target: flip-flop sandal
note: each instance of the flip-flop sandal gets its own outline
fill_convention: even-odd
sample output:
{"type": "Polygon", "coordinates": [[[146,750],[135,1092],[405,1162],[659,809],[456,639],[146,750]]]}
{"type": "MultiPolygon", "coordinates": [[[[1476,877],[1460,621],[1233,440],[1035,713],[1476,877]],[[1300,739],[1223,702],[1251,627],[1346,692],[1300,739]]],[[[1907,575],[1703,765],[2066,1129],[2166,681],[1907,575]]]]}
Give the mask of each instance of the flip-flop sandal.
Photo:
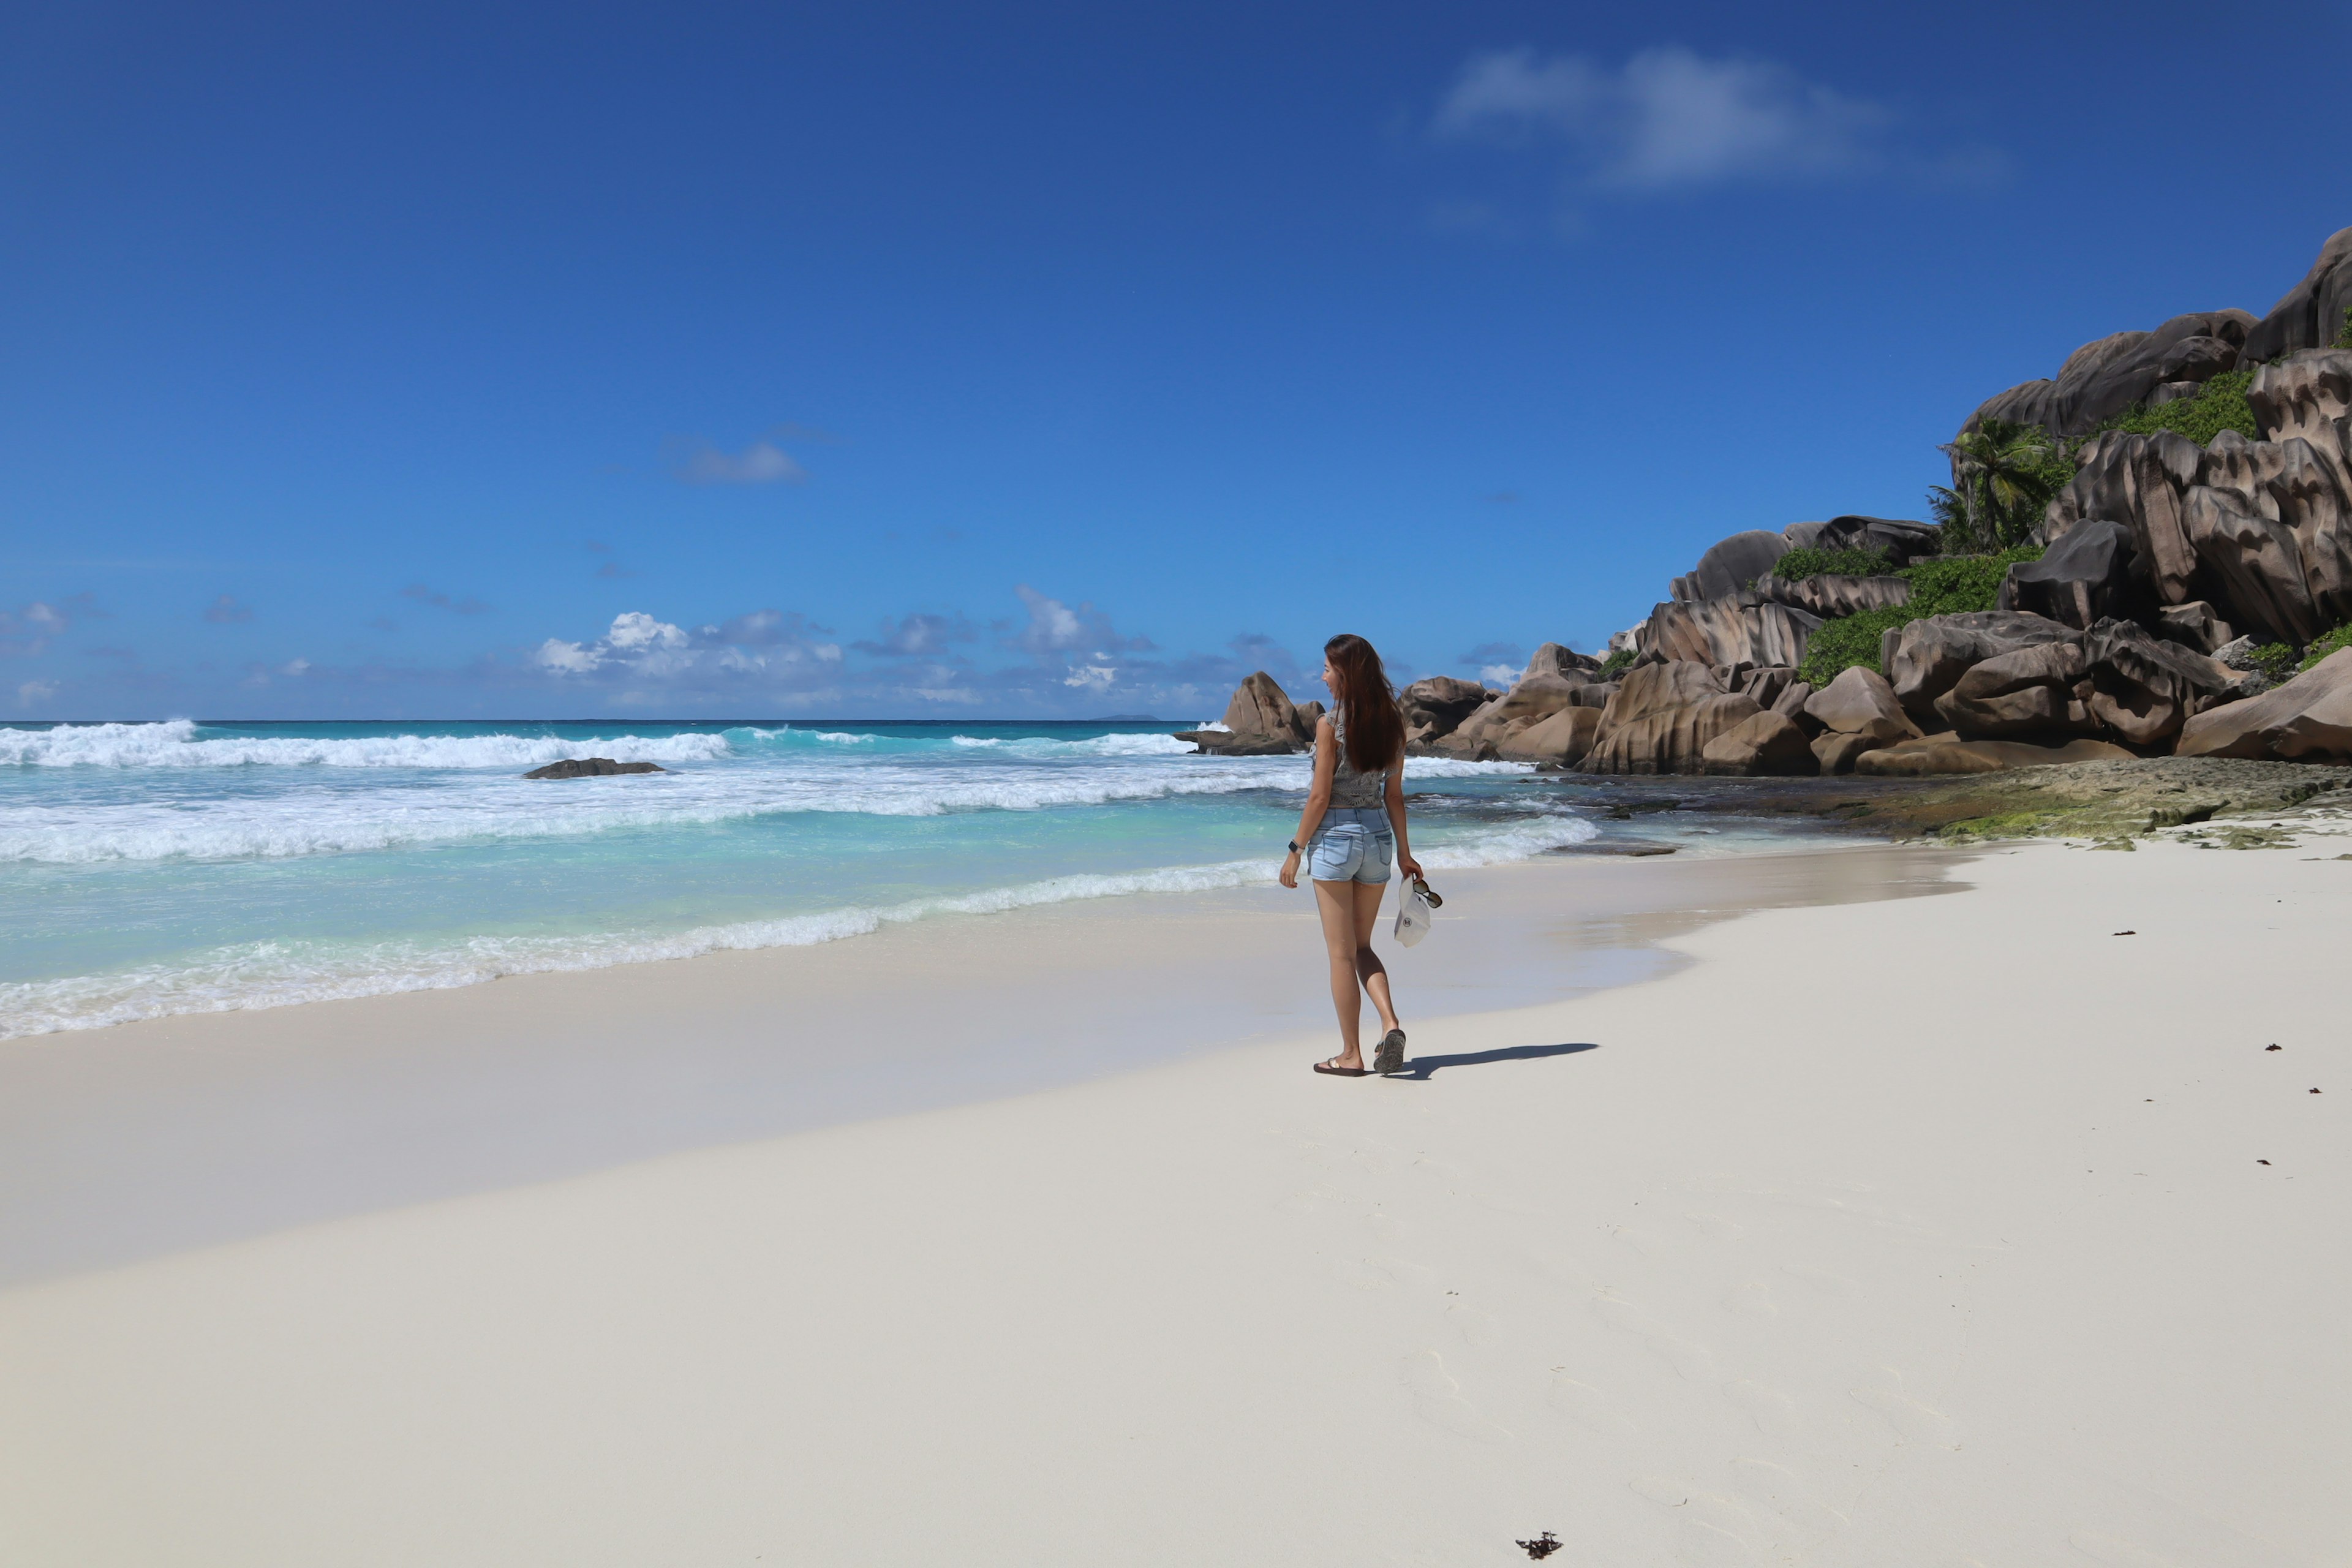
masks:
{"type": "Polygon", "coordinates": [[[1316,1073],[1328,1075],[1354,1077],[1368,1076],[1368,1069],[1361,1068],[1343,1068],[1335,1065],[1339,1058],[1335,1058],[1315,1064],[1313,1069],[1316,1073]]]}
{"type": "Polygon", "coordinates": [[[1382,1075],[1392,1074],[1401,1071],[1404,1066],[1405,1032],[1401,1028],[1389,1030],[1377,1048],[1372,1070],[1382,1075]]]}

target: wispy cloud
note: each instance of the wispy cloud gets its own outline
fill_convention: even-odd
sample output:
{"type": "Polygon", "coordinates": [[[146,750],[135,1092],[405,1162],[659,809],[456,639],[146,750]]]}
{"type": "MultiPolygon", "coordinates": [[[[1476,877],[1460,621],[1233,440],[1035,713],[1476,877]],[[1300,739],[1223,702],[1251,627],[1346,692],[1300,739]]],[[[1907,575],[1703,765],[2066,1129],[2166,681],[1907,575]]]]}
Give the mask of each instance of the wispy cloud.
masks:
{"type": "Polygon", "coordinates": [[[17,689],[17,696],[20,706],[31,709],[46,703],[55,697],[58,687],[53,681],[36,679],[21,683],[17,689]]]}
{"type": "Polygon", "coordinates": [[[1005,641],[1005,646],[1039,657],[1082,648],[1097,649],[1097,656],[1114,652],[1151,650],[1154,646],[1147,637],[1123,637],[1116,632],[1108,617],[1088,602],[1074,608],[1024,584],[1014,589],[1027,614],[1027,622],[1005,641]]]}
{"type": "Polygon", "coordinates": [[[250,606],[241,604],[231,595],[224,593],[204,610],[203,618],[207,622],[216,624],[236,624],[253,621],[256,613],[250,606]]]}
{"type": "Polygon", "coordinates": [[[0,611],[0,656],[34,656],[42,653],[55,637],[69,628],[70,618],[57,605],[37,600],[14,612],[0,611]]]}
{"type": "Polygon", "coordinates": [[[697,485],[756,485],[806,482],[807,471],[772,439],[761,438],[736,453],[729,453],[705,440],[673,444],[670,465],[674,475],[683,482],[697,485]]]}
{"type": "Polygon", "coordinates": [[[883,657],[901,658],[936,655],[949,644],[975,641],[977,634],[969,621],[961,615],[951,616],[916,613],[896,622],[885,620],[879,639],[861,639],[850,645],[857,651],[883,657]]]}
{"type": "Polygon", "coordinates": [[[1654,192],[1739,181],[1818,180],[1866,174],[1887,166],[1893,114],[1878,104],[1836,92],[1771,61],[1738,58],[1709,58],[1671,45],[1640,51],[1615,69],[1580,54],[1542,57],[1528,47],[1482,52],[1468,59],[1436,110],[1431,130],[1441,138],[1558,146],[1566,150],[1580,184],[1631,192],[1654,192]]]}
{"type": "Polygon", "coordinates": [[[471,616],[490,613],[493,606],[470,595],[457,598],[422,584],[412,584],[399,591],[401,596],[435,607],[445,609],[460,616],[471,616]]]}
{"type": "Polygon", "coordinates": [[[1497,662],[1507,662],[1516,666],[1524,662],[1527,654],[1521,646],[1508,641],[1489,641],[1478,645],[1458,656],[1456,662],[1463,665],[1478,665],[1497,662]]]}

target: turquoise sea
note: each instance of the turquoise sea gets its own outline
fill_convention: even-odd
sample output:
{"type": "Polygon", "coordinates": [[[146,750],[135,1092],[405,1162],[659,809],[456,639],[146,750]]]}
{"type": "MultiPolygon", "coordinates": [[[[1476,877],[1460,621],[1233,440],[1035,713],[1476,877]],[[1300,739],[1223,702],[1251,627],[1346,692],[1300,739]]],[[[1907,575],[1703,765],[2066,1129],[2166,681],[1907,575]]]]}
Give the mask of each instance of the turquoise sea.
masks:
{"type": "MultiPolygon", "coordinates": [[[[1304,794],[1307,759],[1202,757],[1161,721],[216,723],[175,721],[0,728],[0,1037],[85,1028],[137,1018],[468,984],[504,975],[851,938],[890,921],[961,918],[1048,901],[1168,893],[1271,880],[1304,794]],[[667,773],[528,783],[519,775],[551,760],[593,755],[661,763],[667,773]]],[[[1522,859],[1595,837],[1594,808],[1576,789],[1517,765],[1427,760],[1408,763],[1416,850],[1432,868],[1522,859]]]]}

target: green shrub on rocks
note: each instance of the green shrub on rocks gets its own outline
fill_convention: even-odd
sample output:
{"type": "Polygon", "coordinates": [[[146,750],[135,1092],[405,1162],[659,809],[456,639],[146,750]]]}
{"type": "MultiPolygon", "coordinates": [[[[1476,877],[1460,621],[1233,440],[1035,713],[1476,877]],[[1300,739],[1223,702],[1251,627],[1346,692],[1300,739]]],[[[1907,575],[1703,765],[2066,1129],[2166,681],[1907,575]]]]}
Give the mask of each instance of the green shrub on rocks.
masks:
{"type": "MultiPolygon", "coordinates": [[[[2352,647],[2352,622],[2324,636],[2311,644],[2295,668],[2294,673],[2310,670],[2325,658],[2347,647],[2352,647]]],[[[2258,662],[2266,649],[2259,649],[2254,656],[2258,662]]]]}
{"type": "Polygon", "coordinates": [[[1798,677],[1821,689],[1846,668],[1858,665],[1883,674],[1879,654],[1884,633],[1917,618],[1907,605],[1873,610],[1829,620],[1812,633],[1798,677]]]}
{"type": "Polygon", "coordinates": [[[2172,430],[2200,445],[2209,445],[2222,429],[2233,429],[2251,439],[2260,439],[2259,426],[2245,394],[2252,376],[2252,369],[2221,374],[2206,382],[2199,395],[2153,406],[2138,405],[2103,423],[2101,428],[2144,435],[2172,430]]]}
{"type": "Polygon", "coordinates": [[[1633,650],[1626,647],[1611,650],[1601,663],[1596,679],[1603,682],[1618,679],[1633,663],[1636,656],[1633,650]]]}
{"type": "Polygon", "coordinates": [[[1883,551],[1856,549],[1829,550],[1801,546],[1783,554],[1772,568],[1772,575],[1784,582],[1795,582],[1819,575],[1870,576],[1890,574],[1893,571],[1889,556],[1883,551]]]}
{"type": "Polygon", "coordinates": [[[2000,584],[2011,564],[2041,560],[2042,548],[2025,544],[1995,554],[1931,558],[1891,573],[1909,583],[1911,597],[1906,605],[1828,620],[1812,634],[1798,677],[1821,689],[1844,669],[1856,664],[1882,674],[1879,652],[1884,633],[1924,617],[1994,609],[2000,584]]]}

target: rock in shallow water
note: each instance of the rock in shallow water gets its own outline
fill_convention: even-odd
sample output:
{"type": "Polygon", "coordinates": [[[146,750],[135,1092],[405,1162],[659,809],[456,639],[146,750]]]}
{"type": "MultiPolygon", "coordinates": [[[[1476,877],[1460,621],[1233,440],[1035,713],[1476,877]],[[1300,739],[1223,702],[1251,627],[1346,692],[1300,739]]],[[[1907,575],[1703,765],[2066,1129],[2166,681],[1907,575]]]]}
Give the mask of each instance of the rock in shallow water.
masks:
{"type": "Polygon", "coordinates": [[[522,777],[527,780],[552,780],[609,775],[666,773],[670,771],[650,762],[617,762],[611,758],[595,757],[584,759],[566,759],[527,773],[522,777]]]}

